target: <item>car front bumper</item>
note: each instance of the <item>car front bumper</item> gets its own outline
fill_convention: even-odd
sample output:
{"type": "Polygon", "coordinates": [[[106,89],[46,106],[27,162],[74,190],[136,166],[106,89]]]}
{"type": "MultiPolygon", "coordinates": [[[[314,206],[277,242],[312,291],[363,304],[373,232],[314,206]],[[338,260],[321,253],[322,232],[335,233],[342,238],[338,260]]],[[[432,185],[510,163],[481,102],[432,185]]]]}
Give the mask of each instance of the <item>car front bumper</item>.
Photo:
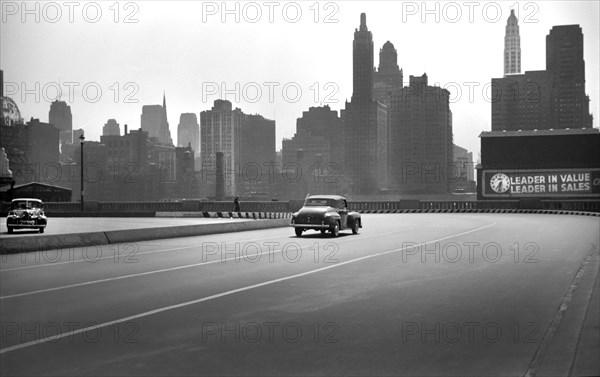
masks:
{"type": "Polygon", "coordinates": [[[297,224],[293,223],[289,225],[292,227],[297,227],[309,229],[327,229],[331,228],[331,225],[325,224],[326,223],[318,224],[297,224]]]}
{"type": "Polygon", "coordinates": [[[30,228],[28,229],[39,228],[45,228],[47,224],[48,223],[44,220],[24,220],[12,219],[8,219],[6,224],[7,228],[20,229],[25,229],[30,228]]]}

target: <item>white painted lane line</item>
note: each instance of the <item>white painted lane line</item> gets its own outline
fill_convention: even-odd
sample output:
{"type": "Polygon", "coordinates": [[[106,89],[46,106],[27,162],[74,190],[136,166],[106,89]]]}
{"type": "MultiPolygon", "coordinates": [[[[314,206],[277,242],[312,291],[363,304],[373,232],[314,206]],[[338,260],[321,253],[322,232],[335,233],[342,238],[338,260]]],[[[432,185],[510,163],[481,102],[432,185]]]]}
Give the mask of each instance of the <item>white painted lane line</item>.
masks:
{"type": "MultiPolygon", "coordinates": [[[[106,327],[117,324],[188,306],[241,292],[246,291],[313,274],[342,266],[404,250],[409,247],[389,250],[353,259],[343,262],[300,273],[255,284],[231,290],[198,299],[164,307],[122,318],[75,330],[40,339],[35,340],[0,349],[0,354],[6,353],[39,344],[44,343],[79,334],[84,332],[106,327]]],[[[492,223],[478,228],[422,243],[422,245],[426,245],[471,233],[494,226],[497,223],[492,223]]]]}
{"type": "MultiPolygon", "coordinates": [[[[66,289],[83,286],[101,283],[148,275],[196,267],[217,263],[223,263],[232,260],[239,260],[245,257],[237,254],[235,257],[223,258],[217,260],[202,262],[186,265],[143,272],[102,279],[67,285],[20,293],[11,295],[1,296],[0,300],[8,299],[25,296],[36,294],[49,292],[66,289]]],[[[286,248],[274,250],[253,254],[252,257],[279,253],[286,248]]],[[[390,231],[392,232],[387,232],[369,236],[362,236],[365,238],[379,237],[386,234],[397,233],[397,231],[390,231]]],[[[313,244],[301,247],[301,249],[313,246],[313,244]]],[[[345,240],[341,240],[337,242],[342,242],[345,240]]]]}

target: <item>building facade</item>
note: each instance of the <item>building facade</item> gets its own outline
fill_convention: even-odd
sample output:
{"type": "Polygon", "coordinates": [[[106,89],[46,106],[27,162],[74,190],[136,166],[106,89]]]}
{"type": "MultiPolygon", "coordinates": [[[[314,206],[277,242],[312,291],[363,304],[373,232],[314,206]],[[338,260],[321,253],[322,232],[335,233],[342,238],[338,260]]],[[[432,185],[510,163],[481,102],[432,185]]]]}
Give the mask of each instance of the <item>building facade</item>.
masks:
{"type": "Polygon", "coordinates": [[[391,99],[392,93],[403,88],[403,72],[399,67],[397,60],[397,52],[393,44],[389,41],[387,41],[380,50],[378,70],[374,72],[373,85],[373,92],[374,98],[383,103],[388,105],[391,99]]]}
{"type": "Polygon", "coordinates": [[[426,74],[420,77],[410,76],[410,84],[394,94],[391,103],[391,112],[392,116],[390,132],[390,163],[391,187],[403,194],[445,194],[450,190],[450,186],[455,178],[453,152],[452,116],[449,106],[449,92],[439,87],[428,86],[428,79],[426,74]]]}
{"type": "Polygon", "coordinates": [[[167,145],[173,145],[167,117],[166,100],[166,96],[163,94],[163,105],[146,105],[142,107],[141,124],[141,129],[149,133],[149,137],[157,138],[159,143],[167,145]]]}
{"type": "Polygon", "coordinates": [[[60,159],[60,133],[55,127],[48,123],[41,122],[37,119],[32,118],[26,125],[0,126],[0,147],[4,148],[8,159],[9,167],[17,184],[23,184],[31,182],[47,182],[59,179],[61,174],[60,159]]]}
{"type": "Polygon", "coordinates": [[[53,102],[52,101],[49,113],[49,123],[59,130],[60,134],[60,144],[72,144],[73,140],[72,136],[73,122],[71,110],[70,106],[66,102],[57,100],[53,102]]]}
{"type": "Polygon", "coordinates": [[[387,145],[388,141],[387,106],[374,98],[373,93],[373,42],[372,35],[366,24],[366,15],[362,12],[359,30],[355,29],[353,45],[353,93],[351,102],[346,102],[344,118],[345,152],[345,172],[350,183],[349,191],[356,194],[374,194],[387,187],[388,169],[387,145]]]}
{"type": "Polygon", "coordinates": [[[241,152],[241,131],[244,114],[239,108],[233,109],[230,101],[224,100],[215,100],[212,109],[200,113],[200,121],[201,127],[200,131],[201,143],[202,169],[208,174],[208,172],[216,172],[216,152],[223,152],[223,161],[225,172],[224,196],[233,196],[236,192],[236,179],[239,172],[241,152]]]}
{"type": "Polygon", "coordinates": [[[103,127],[103,131],[102,135],[105,136],[119,136],[120,134],[120,126],[118,122],[114,119],[109,119],[105,124],[103,127]]]}
{"type": "Polygon", "coordinates": [[[555,129],[592,127],[592,117],[589,111],[589,98],[585,92],[585,67],[583,45],[583,34],[580,25],[562,25],[553,27],[546,38],[546,69],[549,73],[551,82],[551,93],[552,117],[551,128],[555,129]]]}
{"type": "Polygon", "coordinates": [[[183,113],[180,115],[180,119],[178,127],[178,132],[177,145],[180,147],[188,147],[188,145],[192,148],[195,153],[199,155],[200,151],[200,131],[197,117],[195,113],[183,113]]]}
{"type": "Polygon", "coordinates": [[[546,38],[546,70],[534,71],[527,71],[523,74],[511,74],[504,77],[492,79],[492,131],[541,130],[575,128],[592,128],[592,116],[589,112],[589,98],[585,93],[585,63],[583,57],[583,34],[579,25],[554,26],[546,38]]]}
{"type": "Polygon", "coordinates": [[[477,170],[477,180],[478,200],[529,200],[534,198],[541,199],[600,199],[600,133],[597,129],[589,128],[583,129],[557,129],[551,130],[484,132],[480,135],[481,143],[481,162],[477,170]]]}
{"type": "Polygon", "coordinates": [[[504,62],[504,76],[515,74],[519,74],[521,71],[521,55],[520,40],[518,20],[515,15],[514,9],[511,9],[511,13],[507,21],[505,32],[504,62]]]}
{"type": "Polygon", "coordinates": [[[527,71],[523,74],[515,74],[500,78],[492,78],[492,131],[517,130],[529,130],[551,128],[551,83],[550,76],[547,71],[527,71]]]}

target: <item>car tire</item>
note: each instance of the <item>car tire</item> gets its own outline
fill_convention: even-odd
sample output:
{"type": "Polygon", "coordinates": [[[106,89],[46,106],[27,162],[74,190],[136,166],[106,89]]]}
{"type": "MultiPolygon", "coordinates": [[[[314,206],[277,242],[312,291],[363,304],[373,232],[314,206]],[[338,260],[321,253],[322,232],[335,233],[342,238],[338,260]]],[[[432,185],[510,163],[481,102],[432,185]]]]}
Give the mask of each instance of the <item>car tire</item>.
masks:
{"type": "Polygon", "coordinates": [[[46,228],[41,227],[40,229],[39,227],[39,233],[44,233],[45,229],[46,228]]]}
{"type": "Polygon", "coordinates": [[[13,228],[9,227],[8,229],[8,233],[11,234],[13,233],[13,228]]]}
{"type": "Polygon", "coordinates": [[[358,220],[356,220],[353,222],[352,229],[352,233],[354,234],[358,234],[359,228],[359,224],[358,220]]]}
{"type": "Polygon", "coordinates": [[[320,232],[321,234],[325,234],[327,230],[328,229],[322,228],[321,227],[320,232]]]}
{"type": "Polygon", "coordinates": [[[302,228],[297,227],[296,226],[295,231],[296,236],[301,237],[303,230],[302,228]]]}
{"type": "Polygon", "coordinates": [[[339,226],[339,222],[336,222],[334,226],[331,229],[331,233],[332,237],[338,237],[339,235],[339,231],[340,227],[339,226]]]}

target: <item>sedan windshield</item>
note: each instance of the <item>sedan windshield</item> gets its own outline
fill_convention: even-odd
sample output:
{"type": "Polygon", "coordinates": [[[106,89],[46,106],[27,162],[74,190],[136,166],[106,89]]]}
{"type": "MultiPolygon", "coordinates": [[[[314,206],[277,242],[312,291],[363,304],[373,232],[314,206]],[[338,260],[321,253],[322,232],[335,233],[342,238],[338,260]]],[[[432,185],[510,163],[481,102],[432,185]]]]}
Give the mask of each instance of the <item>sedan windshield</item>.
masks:
{"type": "Polygon", "coordinates": [[[336,205],[336,201],[332,199],[318,198],[310,198],[306,201],[305,205],[308,206],[328,206],[335,207],[336,205]]]}
{"type": "Polygon", "coordinates": [[[15,201],[13,202],[12,203],[12,209],[28,209],[41,208],[41,203],[37,201],[15,201]]]}

